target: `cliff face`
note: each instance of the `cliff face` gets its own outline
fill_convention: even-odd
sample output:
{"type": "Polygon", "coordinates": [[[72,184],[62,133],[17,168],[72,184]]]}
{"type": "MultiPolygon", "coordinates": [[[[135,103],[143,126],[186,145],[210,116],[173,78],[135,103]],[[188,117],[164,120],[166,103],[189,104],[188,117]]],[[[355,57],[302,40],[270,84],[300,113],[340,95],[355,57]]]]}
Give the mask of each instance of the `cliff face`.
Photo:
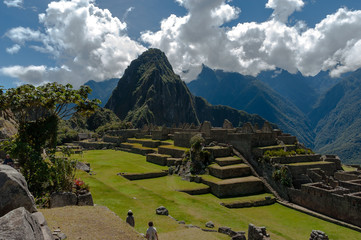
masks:
{"type": "Polygon", "coordinates": [[[185,123],[193,123],[197,125],[206,120],[211,122],[213,126],[222,126],[224,119],[229,119],[234,126],[239,126],[246,122],[258,123],[259,125],[263,125],[264,119],[256,115],[251,115],[241,111],[224,106],[212,106],[203,99],[195,97],[191,94],[185,83],[174,73],[172,68],[164,53],[157,49],[149,49],[131,63],[118,83],[105,107],[113,110],[120,119],[132,122],[136,127],[140,127],[145,124],[165,125],[170,126],[174,124],[185,123]]]}

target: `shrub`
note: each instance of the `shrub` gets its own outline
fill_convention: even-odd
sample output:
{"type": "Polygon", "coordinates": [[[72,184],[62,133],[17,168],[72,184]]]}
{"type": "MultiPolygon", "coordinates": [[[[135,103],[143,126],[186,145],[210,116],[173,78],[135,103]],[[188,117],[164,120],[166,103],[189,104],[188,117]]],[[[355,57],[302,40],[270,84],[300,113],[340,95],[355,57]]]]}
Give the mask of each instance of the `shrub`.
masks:
{"type": "Polygon", "coordinates": [[[288,171],[287,167],[283,166],[282,167],[276,170],[272,173],[272,177],[275,181],[279,182],[283,185],[288,187],[291,186],[291,177],[288,171]]]}

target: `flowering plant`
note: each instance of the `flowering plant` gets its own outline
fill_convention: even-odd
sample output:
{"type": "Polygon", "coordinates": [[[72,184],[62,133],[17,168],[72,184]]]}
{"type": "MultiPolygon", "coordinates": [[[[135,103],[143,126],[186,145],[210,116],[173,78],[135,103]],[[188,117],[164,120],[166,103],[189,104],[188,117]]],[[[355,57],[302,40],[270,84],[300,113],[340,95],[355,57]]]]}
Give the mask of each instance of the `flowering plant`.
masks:
{"type": "Polygon", "coordinates": [[[85,184],[84,180],[83,182],[80,178],[78,179],[74,179],[74,183],[73,188],[74,189],[76,193],[83,194],[89,192],[89,188],[88,184],[85,184]]]}

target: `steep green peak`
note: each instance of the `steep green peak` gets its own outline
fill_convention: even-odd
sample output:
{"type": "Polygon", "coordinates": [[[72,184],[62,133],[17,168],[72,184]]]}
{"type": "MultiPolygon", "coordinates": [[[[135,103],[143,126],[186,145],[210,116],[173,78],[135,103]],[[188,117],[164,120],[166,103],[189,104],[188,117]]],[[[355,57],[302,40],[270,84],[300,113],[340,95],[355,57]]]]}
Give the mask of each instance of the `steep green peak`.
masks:
{"type": "Polygon", "coordinates": [[[173,72],[173,69],[166,56],[165,53],[158,49],[154,48],[151,48],[141,54],[137,60],[143,65],[145,65],[149,68],[151,66],[153,66],[160,70],[160,69],[167,70],[167,69],[172,71],[170,72],[173,72]]]}

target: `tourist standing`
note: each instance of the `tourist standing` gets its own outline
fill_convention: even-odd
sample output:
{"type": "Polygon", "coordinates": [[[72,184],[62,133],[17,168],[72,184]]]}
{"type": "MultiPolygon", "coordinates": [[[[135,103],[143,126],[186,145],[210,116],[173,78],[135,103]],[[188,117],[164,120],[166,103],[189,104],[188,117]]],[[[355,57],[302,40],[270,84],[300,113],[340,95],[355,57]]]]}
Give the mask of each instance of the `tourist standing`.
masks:
{"type": "Polygon", "coordinates": [[[153,223],[151,220],[148,224],[149,228],[147,230],[146,235],[146,239],[149,240],[158,240],[158,237],[157,232],[155,227],[153,227],[153,223]]]}
{"type": "Polygon", "coordinates": [[[7,154],[5,159],[4,160],[3,164],[12,166],[13,168],[14,164],[14,161],[11,159],[9,154],[7,154]]]}
{"type": "Polygon", "coordinates": [[[130,226],[134,227],[135,225],[135,221],[133,216],[133,212],[130,210],[129,210],[127,215],[128,215],[126,219],[126,221],[130,226]]]}

